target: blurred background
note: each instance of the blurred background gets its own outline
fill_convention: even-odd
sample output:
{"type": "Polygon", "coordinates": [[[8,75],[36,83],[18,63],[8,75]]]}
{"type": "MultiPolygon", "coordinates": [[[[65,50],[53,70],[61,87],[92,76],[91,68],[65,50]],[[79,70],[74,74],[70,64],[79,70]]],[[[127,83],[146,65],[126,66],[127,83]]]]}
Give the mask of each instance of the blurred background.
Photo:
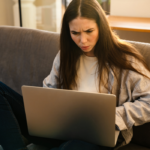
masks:
{"type": "MultiPolygon", "coordinates": [[[[36,29],[51,31],[56,32],[60,32],[62,18],[65,11],[71,0],[20,0],[20,3],[19,0],[0,0],[0,25],[22,26],[23,27],[29,28],[36,29]],[[19,5],[20,4],[21,4],[21,14],[20,13],[19,9],[19,5]],[[21,15],[21,17],[20,19],[20,15],[21,15]]],[[[103,8],[107,11],[107,15],[109,13],[110,7],[110,0],[98,0],[98,1],[103,8]]]]}
{"type": "MultiPolygon", "coordinates": [[[[27,28],[38,29],[48,31],[56,32],[60,33],[61,27],[62,18],[67,7],[71,1],[72,0],[0,0],[0,25],[23,27],[27,28]]],[[[123,17],[130,17],[132,20],[132,17],[137,18],[148,18],[148,20],[150,20],[150,0],[97,0],[102,7],[105,12],[107,16],[121,16],[123,21],[123,17]]],[[[150,43],[150,30],[147,32],[128,31],[122,30],[114,30],[118,36],[122,39],[150,43]]],[[[145,25],[149,27],[150,21],[148,21],[147,21],[145,25]]],[[[142,25],[143,22],[140,21],[138,25],[142,25]]],[[[120,18],[116,21],[120,22],[120,18]]],[[[133,24],[131,23],[129,22],[129,24],[133,24]]],[[[122,21],[121,24],[123,24],[122,21]]]]}

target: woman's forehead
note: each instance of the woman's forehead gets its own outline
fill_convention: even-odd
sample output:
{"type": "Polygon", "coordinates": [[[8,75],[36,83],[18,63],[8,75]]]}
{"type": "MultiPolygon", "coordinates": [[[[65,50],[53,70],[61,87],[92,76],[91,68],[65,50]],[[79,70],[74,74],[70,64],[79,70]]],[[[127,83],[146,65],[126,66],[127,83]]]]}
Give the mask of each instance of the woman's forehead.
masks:
{"type": "Polygon", "coordinates": [[[97,25],[96,21],[94,19],[90,19],[81,17],[78,17],[69,22],[69,28],[72,30],[80,30],[81,29],[86,30],[90,28],[95,28],[97,25]]]}

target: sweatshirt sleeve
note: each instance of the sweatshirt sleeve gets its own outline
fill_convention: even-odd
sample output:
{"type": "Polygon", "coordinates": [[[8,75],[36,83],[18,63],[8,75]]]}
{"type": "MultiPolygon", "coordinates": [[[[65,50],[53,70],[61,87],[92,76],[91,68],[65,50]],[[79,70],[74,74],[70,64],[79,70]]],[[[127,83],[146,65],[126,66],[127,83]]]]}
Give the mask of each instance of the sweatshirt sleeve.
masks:
{"type": "MultiPolygon", "coordinates": [[[[124,80],[125,84],[124,82],[125,87],[122,88],[120,93],[119,100],[120,101],[124,100],[124,103],[123,104],[116,108],[116,125],[118,126],[119,130],[124,130],[132,128],[133,124],[134,126],[138,126],[148,122],[150,122],[150,79],[146,78],[146,77],[139,74],[135,72],[131,71],[129,71],[128,77],[124,80]]],[[[150,73],[147,70],[146,75],[150,76],[149,75],[150,73]]]]}
{"type": "Polygon", "coordinates": [[[50,73],[43,81],[43,87],[52,88],[57,88],[58,82],[59,71],[60,61],[60,51],[59,51],[56,56],[53,63],[51,72],[50,73]]]}

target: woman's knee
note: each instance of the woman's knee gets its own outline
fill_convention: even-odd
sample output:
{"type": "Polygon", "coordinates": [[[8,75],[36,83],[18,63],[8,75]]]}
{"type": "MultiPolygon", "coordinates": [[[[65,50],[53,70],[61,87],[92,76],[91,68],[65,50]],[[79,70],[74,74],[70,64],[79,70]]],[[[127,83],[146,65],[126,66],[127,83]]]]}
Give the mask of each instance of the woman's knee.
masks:
{"type": "Polygon", "coordinates": [[[0,83],[0,89],[1,89],[7,86],[8,85],[4,84],[1,80],[0,83]]]}
{"type": "Polygon", "coordinates": [[[4,83],[0,81],[0,96],[2,93],[2,88],[4,85],[3,86],[4,83]]]}
{"type": "Polygon", "coordinates": [[[0,85],[4,85],[5,84],[1,81],[0,80],[0,85]]]}
{"type": "Polygon", "coordinates": [[[0,81],[0,94],[3,94],[4,93],[4,89],[5,89],[7,85],[0,81]]]}

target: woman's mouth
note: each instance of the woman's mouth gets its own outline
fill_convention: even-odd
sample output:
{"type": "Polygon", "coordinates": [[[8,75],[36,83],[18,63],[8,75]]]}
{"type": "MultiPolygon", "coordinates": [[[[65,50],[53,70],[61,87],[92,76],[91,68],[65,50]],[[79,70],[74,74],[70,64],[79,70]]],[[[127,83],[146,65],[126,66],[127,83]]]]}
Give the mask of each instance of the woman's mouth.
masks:
{"type": "Polygon", "coordinates": [[[86,50],[90,47],[88,46],[85,46],[81,47],[81,49],[86,50]]]}

